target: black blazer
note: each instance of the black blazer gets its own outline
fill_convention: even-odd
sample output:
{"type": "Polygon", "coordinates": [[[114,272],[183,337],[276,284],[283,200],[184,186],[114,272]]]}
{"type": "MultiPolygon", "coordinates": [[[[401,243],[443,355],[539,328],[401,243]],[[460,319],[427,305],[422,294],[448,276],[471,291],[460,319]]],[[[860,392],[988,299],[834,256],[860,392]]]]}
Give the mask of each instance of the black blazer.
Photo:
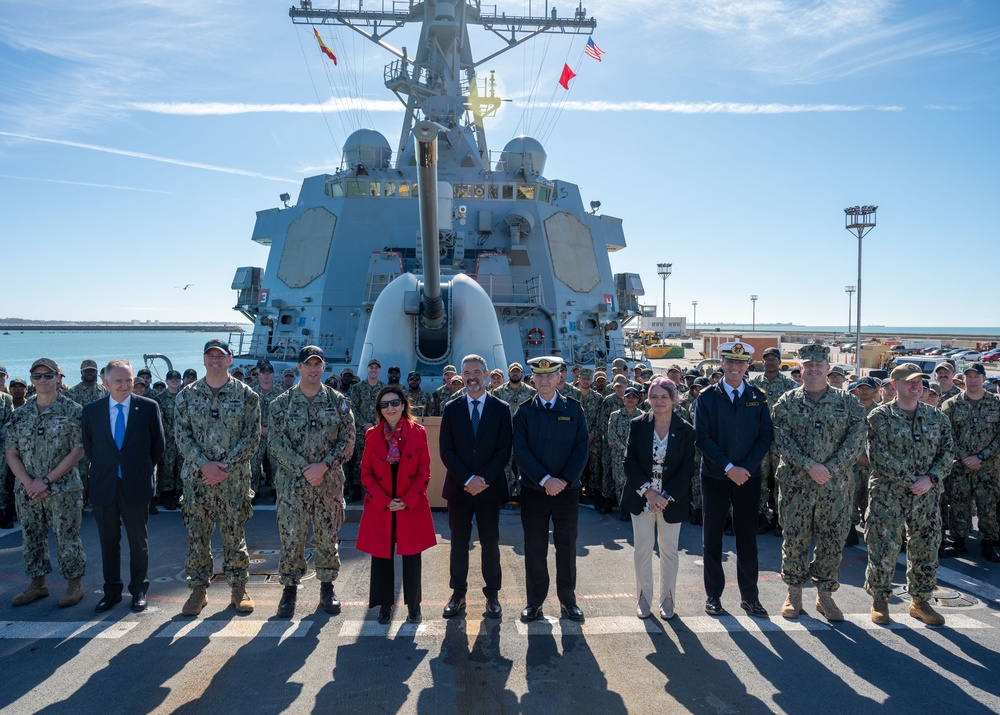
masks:
{"type": "Polygon", "coordinates": [[[82,416],[82,442],[87,456],[91,461],[89,484],[89,496],[91,503],[100,506],[109,506],[115,501],[118,481],[118,469],[120,464],[122,473],[121,481],[127,503],[136,504],[150,501],[155,491],[154,467],[164,453],[164,432],[158,402],[132,394],[125,435],[121,452],[117,447],[112,433],[110,420],[112,400],[109,396],[84,405],[82,416]]]}
{"type": "Polygon", "coordinates": [[[465,484],[472,475],[482,476],[490,486],[479,495],[482,500],[501,502],[507,501],[509,493],[505,472],[512,450],[512,435],[511,412],[507,403],[487,393],[480,398],[483,402],[481,417],[478,430],[474,438],[467,399],[464,395],[447,403],[443,409],[439,437],[440,456],[447,470],[442,492],[443,498],[450,501],[472,498],[464,489],[465,484]]]}
{"type": "MultiPolygon", "coordinates": [[[[695,429],[674,413],[671,420],[663,471],[662,490],[673,499],[664,510],[664,519],[669,523],[677,523],[687,519],[690,493],[689,486],[695,472],[695,429]]],[[[648,502],[636,491],[652,478],[653,454],[654,414],[650,412],[631,420],[624,464],[626,479],[621,505],[624,510],[633,514],[640,514],[648,502]]]]}
{"type": "Polygon", "coordinates": [[[730,462],[749,471],[752,477],[761,477],[761,464],[772,443],[773,429],[770,411],[766,393],[757,386],[744,381],[742,394],[735,404],[729,399],[721,381],[702,392],[697,400],[694,421],[696,432],[696,444],[702,455],[701,468],[702,477],[726,480],[725,466],[730,462]]]}

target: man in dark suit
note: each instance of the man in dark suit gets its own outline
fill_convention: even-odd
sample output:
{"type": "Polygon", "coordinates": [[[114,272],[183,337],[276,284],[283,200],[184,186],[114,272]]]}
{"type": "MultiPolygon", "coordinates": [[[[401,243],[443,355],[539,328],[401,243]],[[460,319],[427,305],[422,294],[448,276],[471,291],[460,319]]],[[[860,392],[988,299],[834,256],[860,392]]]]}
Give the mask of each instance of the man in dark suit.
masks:
{"type": "Polygon", "coordinates": [[[579,493],[582,475],[589,454],[589,435],[584,412],[579,402],[566,399],[556,391],[562,358],[547,356],[529,360],[537,393],[530,401],[521,405],[514,417],[514,458],[520,472],[521,496],[521,516],[524,538],[527,606],[521,612],[521,621],[530,622],[542,617],[542,605],[548,593],[549,581],[547,558],[549,527],[551,523],[556,555],[556,586],[562,614],[573,621],[584,621],[584,615],[576,602],[576,546],[578,527],[579,493]]]}
{"type": "Polygon", "coordinates": [[[84,407],[82,418],[82,442],[87,456],[91,461],[89,495],[97,524],[102,553],[104,596],[94,609],[98,612],[107,611],[122,600],[120,553],[121,526],[124,522],[130,550],[130,582],[128,587],[132,597],[132,612],[140,612],[146,608],[148,554],[147,523],[150,501],[154,493],[154,467],[164,452],[164,433],[159,407],[156,401],[132,394],[133,374],[131,365],[126,360],[112,360],[105,369],[105,380],[111,396],[90,403],[84,407]]]}
{"type": "Polygon", "coordinates": [[[469,548],[473,517],[477,523],[481,547],[481,560],[487,603],[485,616],[498,619],[502,613],[498,595],[502,578],[499,547],[499,511],[509,497],[505,471],[512,449],[512,429],[510,408],[506,403],[486,392],[488,374],[485,359],[478,355],[468,355],[463,359],[462,370],[466,391],[464,398],[452,400],[443,408],[439,442],[441,458],[447,470],[442,495],[448,502],[451,533],[450,583],[453,593],[442,614],[444,618],[452,618],[464,609],[468,584],[469,548]]]}
{"type": "Polygon", "coordinates": [[[754,351],[750,344],[731,342],[719,346],[724,379],[701,393],[697,401],[695,417],[696,444],[702,455],[700,474],[702,482],[703,511],[704,582],[707,596],[705,610],[710,616],[724,615],[721,599],[726,580],[722,563],[723,530],[731,507],[737,554],[737,579],[741,597],[740,606],[752,617],[767,618],[768,614],[760,602],[758,586],[757,516],[761,485],[761,464],[772,442],[773,430],[766,392],[744,380],[754,351]]]}

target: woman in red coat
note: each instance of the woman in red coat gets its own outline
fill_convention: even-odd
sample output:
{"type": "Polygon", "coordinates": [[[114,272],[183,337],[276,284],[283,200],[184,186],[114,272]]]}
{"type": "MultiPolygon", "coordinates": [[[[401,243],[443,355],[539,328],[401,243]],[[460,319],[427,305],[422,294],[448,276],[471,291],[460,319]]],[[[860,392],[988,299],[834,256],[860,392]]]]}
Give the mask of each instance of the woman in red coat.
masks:
{"type": "Polygon", "coordinates": [[[430,477],[430,456],[425,429],[414,422],[403,388],[396,383],[381,389],[376,400],[376,424],[367,431],[361,465],[361,481],[366,493],[357,542],[357,549],[372,555],[369,607],[380,606],[379,623],[389,623],[394,599],[394,552],[402,556],[404,602],[408,608],[407,622],[418,623],[421,619],[421,552],[437,544],[427,493],[430,477]]]}

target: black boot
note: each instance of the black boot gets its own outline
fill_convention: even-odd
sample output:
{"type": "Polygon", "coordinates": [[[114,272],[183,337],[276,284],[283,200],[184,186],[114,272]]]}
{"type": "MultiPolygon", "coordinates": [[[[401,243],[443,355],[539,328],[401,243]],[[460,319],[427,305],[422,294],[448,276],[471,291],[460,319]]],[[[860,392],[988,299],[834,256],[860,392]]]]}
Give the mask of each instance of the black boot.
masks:
{"type": "Polygon", "coordinates": [[[331,614],[339,614],[341,611],[341,604],[336,595],[332,582],[322,582],[320,592],[320,604],[326,613],[331,614]]]}
{"type": "Polygon", "coordinates": [[[855,546],[859,544],[859,540],[858,533],[856,527],[852,524],[849,529],[849,530],[845,544],[845,547],[855,546]]]}
{"type": "Polygon", "coordinates": [[[291,618],[294,614],[296,604],[298,587],[295,585],[289,585],[284,587],[277,611],[277,616],[283,618],[291,618]]]}
{"type": "Polygon", "coordinates": [[[996,548],[996,542],[989,540],[983,540],[981,544],[981,556],[989,562],[996,563],[1000,562],[1000,555],[996,548]]]}
{"type": "Polygon", "coordinates": [[[702,525],[703,521],[703,513],[701,508],[694,508],[690,521],[691,525],[702,525]]]}
{"type": "Polygon", "coordinates": [[[0,528],[5,530],[13,528],[14,518],[14,509],[6,509],[0,510],[0,528]]]}
{"type": "Polygon", "coordinates": [[[968,553],[968,548],[964,537],[956,536],[952,536],[951,539],[952,545],[956,555],[964,555],[968,553]]]}

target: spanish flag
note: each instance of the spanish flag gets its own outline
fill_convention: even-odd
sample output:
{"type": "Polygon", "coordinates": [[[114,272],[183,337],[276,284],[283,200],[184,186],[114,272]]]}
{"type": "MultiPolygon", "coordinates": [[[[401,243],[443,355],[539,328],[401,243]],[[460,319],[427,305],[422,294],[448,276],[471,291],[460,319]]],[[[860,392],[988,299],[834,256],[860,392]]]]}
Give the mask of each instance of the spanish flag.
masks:
{"type": "Polygon", "coordinates": [[[314,34],[316,39],[319,44],[321,51],[337,66],[337,59],[333,52],[325,45],[315,27],[314,29],[314,34]]]}

